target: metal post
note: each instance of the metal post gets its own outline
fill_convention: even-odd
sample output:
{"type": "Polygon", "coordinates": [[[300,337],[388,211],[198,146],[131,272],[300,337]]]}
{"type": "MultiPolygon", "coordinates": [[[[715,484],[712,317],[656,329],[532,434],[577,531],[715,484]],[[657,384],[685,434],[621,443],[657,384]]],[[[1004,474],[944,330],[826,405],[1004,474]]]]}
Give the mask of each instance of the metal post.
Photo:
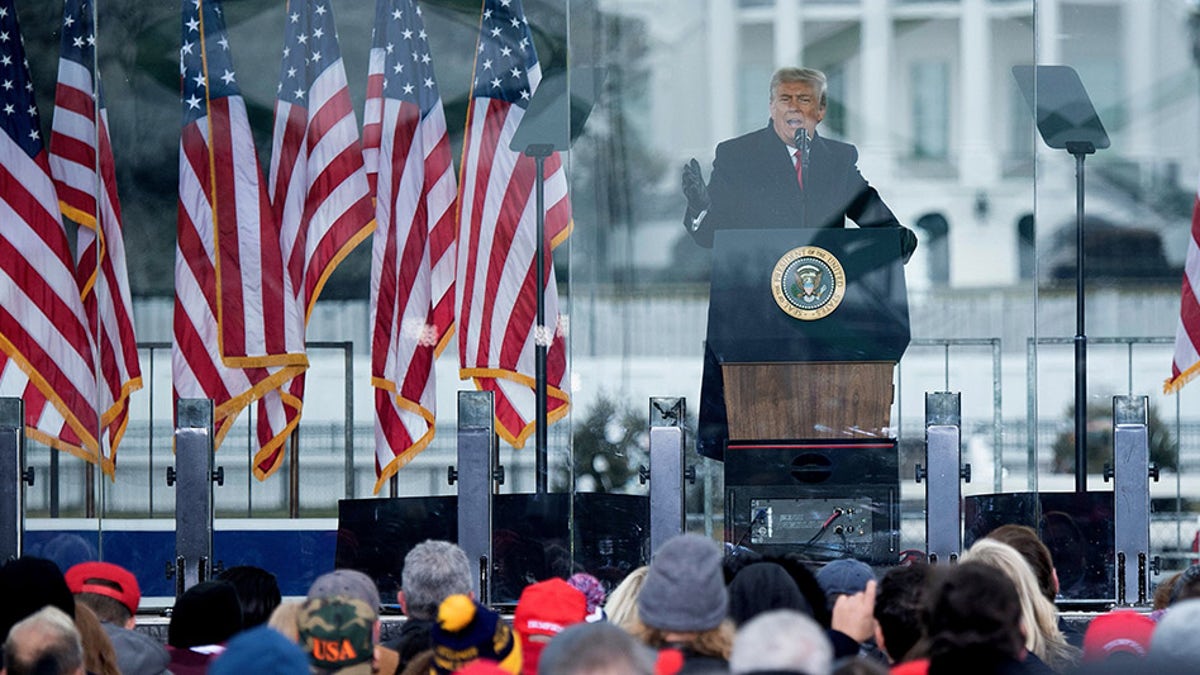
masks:
{"type": "Polygon", "coordinates": [[[492,516],[493,488],[492,459],[496,451],[496,438],[494,428],[494,404],[492,391],[460,391],[458,396],[457,467],[450,467],[450,483],[457,483],[458,544],[466,553],[469,561],[479,561],[479,567],[476,571],[476,595],[485,603],[490,596],[490,570],[492,558],[492,516]]]}
{"type": "Polygon", "coordinates": [[[652,555],[666,541],[683,532],[685,519],[684,456],[684,426],[686,399],[670,397],[651,397],[649,418],[650,428],[650,465],[649,469],[650,499],[650,538],[652,555]]]}
{"type": "Polygon", "coordinates": [[[1147,396],[1113,396],[1114,450],[1112,473],[1114,484],[1114,518],[1115,554],[1123,555],[1126,562],[1117,586],[1116,601],[1118,605],[1146,604],[1147,577],[1144,566],[1133,563],[1150,555],[1149,527],[1150,511],[1150,477],[1157,479],[1157,467],[1152,467],[1149,461],[1147,414],[1147,396]]]}
{"type": "Polygon", "coordinates": [[[1026,478],[1027,492],[1038,492],[1037,452],[1038,438],[1037,382],[1037,343],[1034,338],[1029,338],[1027,342],[1027,370],[1026,413],[1027,427],[1026,450],[1026,478]]]}
{"type": "Polygon", "coordinates": [[[1076,332],[1074,337],[1075,371],[1075,411],[1074,418],[1075,440],[1075,491],[1079,493],[1087,492],[1087,345],[1085,311],[1084,183],[1084,157],[1095,149],[1088,143],[1067,143],[1067,150],[1075,157],[1076,177],[1076,332]]]}
{"type": "Polygon", "coordinates": [[[993,394],[993,492],[1002,493],[1003,459],[1003,453],[1004,445],[1003,440],[1002,397],[1001,374],[1001,342],[999,338],[993,338],[991,342],[992,352],[993,394]]]}
{"type": "Polygon", "coordinates": [[[24,499],[23,461],[24,457],[24,402],[20,397],[0,397],[0,485],[17,487],[0,496],[0,563],[19,557],[22,550],[24,499]]]}
{"type": "Polygon", "coordinates": [[[175,468],[168,468],[167,485],[176,484],[176,568],[175,576],[177,596],[208,577],[212,558],[213,498],[213,404],[211,399],[179,399],[176,406],[175,439],[175,468]]]}
{"type": "Polygon", "coordinates": [[[354,446],[354,357],[352,340],[343,342],[344,372],[344,427],[343,432],[345,473],[344,482],[345,499],[351,499],[355,498],[354,446]]]}
{"type": "Polygon", "coordinates": [[[96,518],[96,494],[95,465],[87,462],[84,466],[85,492],[85,518],[96,518]]]}
{"type": "Polygon", "coordinates": [[[289,479],[288,502],[288,518],[293,519],[299,519],[300,468],[299,459],[300,455],[299,448],[299,426],[293,429],[288,439],[289,455],[289,479]]]}
{"type": "Polygon", "coordinates": [[[49,513],[51,518],[57,518],[60,516],[61,496],[61,477],[60,458],[61,456],[59,452],[51,452],[49,460],[49,513]]]}
{"type": "Polygon", "coordinates": [[[970,466],[961,464],[961,409],[960,394],[956,392],[927,392],[925,397],[926,435],[926,468],[917,467],[917,481],[927,478],[926,493],[926,529],[927,551],[931,560],[949,562],[957,558],[962,549],[961,508],[962,493],[960,479],[965,478],[969,482],[970,466]]]}

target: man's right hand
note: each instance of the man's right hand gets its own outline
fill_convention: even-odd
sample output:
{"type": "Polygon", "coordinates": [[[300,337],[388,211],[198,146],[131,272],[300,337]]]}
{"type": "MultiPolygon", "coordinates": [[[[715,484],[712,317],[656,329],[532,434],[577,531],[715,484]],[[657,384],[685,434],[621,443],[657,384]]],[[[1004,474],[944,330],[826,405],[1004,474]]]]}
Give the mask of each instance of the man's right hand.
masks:
{"type": "Polygon", "coordinates": [[[711,203],[707,187],[702,176],[700,165],[694,157],[683,167],[682,176],[682,190],[688,202],[689,209],[696,214],[707,210],[711,203]]]}
{"type": "Polygon", "coordinates": [[[875,620],[873,614],[876,592],[876,580],[868,580],[865,590],[854,595],[838,595],[832,609],[831,628],[847,635],[861,644],[874,635],[875,620]]]}

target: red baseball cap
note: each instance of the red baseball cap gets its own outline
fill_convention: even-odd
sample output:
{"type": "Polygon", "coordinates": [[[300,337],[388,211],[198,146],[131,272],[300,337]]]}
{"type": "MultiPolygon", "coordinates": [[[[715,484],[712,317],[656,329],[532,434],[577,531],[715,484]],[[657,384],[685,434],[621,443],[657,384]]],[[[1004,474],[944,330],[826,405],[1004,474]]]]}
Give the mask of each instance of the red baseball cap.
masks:
{"type": "Polygon", "coordinates": [[[527,586],[522,592],[515,611],[513,625],[520,638],[523,662],[522,673],[528,675],[536,674],[541,652],[552,637],[568,626],[584,621],[588,615],[586,598],[581,591],[559,578],[552,578],[527,586]]]}
{"type": "Polygon", "coordinates": [[[65,574],[66,583],[73,594],[90,593],[109,597],[117,600],[133,614],[137,612],[141,597],[139,585],[133,574],[121,566],[105,562],[90,561],[73,565],[65,574]]]}
{"type": "Polygon", "coordinates": [[[1083,643],[1083,660],[1090,662],[1102,661],[1117,653],[1127,653],[1142,657],[1146,656],[1149,650],[1152,633],[1156,625],[1152,619],[1135,611],[1127,610],[1118,610],[1101,615],[1093,619],[1086,630],[1083,643]]]}

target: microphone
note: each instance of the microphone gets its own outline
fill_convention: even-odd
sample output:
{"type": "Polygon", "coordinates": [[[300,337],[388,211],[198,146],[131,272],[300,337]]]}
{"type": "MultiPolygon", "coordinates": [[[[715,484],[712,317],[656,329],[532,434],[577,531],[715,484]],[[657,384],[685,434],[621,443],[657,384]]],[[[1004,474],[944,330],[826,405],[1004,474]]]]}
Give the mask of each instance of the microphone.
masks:
{"type": "Polygon", "coordinates": [[[799,153],[799,157],[802,170],[807,171],[810,159],[810,146],[811,142],[807,130],[803,127],[798,127],[795,133],[795,145],[799,153]]]}

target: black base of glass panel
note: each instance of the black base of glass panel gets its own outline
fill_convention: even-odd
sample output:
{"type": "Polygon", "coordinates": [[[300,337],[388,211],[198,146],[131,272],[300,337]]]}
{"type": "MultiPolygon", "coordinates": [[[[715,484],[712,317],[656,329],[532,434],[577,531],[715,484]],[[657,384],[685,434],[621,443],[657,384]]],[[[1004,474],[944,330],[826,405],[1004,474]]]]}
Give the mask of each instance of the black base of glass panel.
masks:
{"type": "Polygon", "coordinates": [[[967,496],[964,501],[964,549],[989,532],[1004,524],[1019,524],[1034,528],[1051,552],[1060,583],[1060,597],[1067,603],[1111,603],[1114,598],[1114,506],[1112,492],[1088,492],[1084,493],[1016,493],[967,496]]]}
{"type": "MultiPolygon", "coordinates": [[[[648,562],[649,502],[646,496],[592,493],[496,494],[493,504],[493,556],[490,605],[514,605],[526,584],[556,576],[564,578],[583,570],[597,577],[610,590],[634,569],[648,562]],[[570,525],[573,510],[575,526],[573,543],[570,525]]],[[[359,569],[375,580],[385,604],[396,603],[405,555],[417,544],[430,538],[456,542],[458,517],[456,496],[340,500],[335,566],[359,569]]]]}

